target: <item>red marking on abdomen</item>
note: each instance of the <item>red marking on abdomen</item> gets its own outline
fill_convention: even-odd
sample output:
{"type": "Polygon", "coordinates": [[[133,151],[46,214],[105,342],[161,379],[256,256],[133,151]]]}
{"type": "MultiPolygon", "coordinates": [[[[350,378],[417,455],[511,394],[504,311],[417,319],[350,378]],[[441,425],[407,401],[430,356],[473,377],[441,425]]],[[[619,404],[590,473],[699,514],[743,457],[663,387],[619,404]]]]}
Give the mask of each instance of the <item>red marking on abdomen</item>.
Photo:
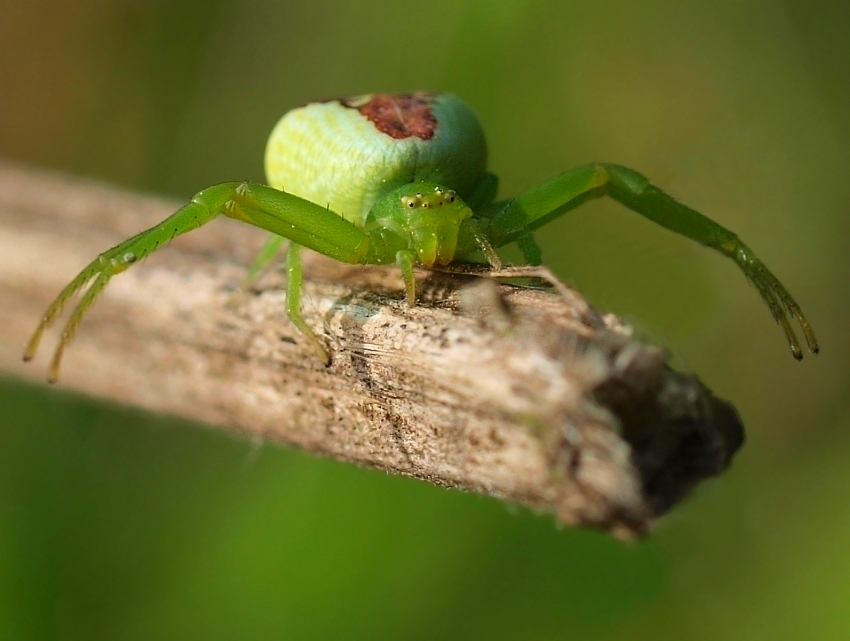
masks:
{"type": "Polygon", "coordinates": [[[417,137],[423,140],[430,140],[434,135],[438,123],[431,107],[435,94],[424,92],[417,92],[409,94],[373,94],[366,103],[356,99],[342,99],[340,103],[349,108],[355,108],[375,125],[377,129],[395,139],[403,139],[411,137],[417,137]]]}

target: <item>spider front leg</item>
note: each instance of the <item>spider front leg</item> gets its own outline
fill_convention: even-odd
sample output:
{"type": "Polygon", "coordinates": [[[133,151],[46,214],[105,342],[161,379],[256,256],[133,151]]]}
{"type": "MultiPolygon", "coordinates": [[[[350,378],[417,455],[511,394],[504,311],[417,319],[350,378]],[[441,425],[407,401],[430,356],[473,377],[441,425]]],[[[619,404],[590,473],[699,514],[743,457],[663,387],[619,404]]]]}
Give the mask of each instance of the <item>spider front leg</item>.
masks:
{"type": "MultiPolygon", "coordinates": [[[[290,194],[262,185],[233,182],[220,184],[201,191],[186,205],[158,225],[139,234],[104,252],[88,265],[62,291],[46,311],[25,349],[24,360],[29,361],[35,356],[44,330],[54,322],[70,298],[91,283],[66,323],[51,362],[48,380],[53,383],[57,380],[64,350],[73,337],[83,317],[112,277],[124,271],[176,237],[203,225],[222,214],[267,230],[343,262],[359,263],[369,250],[369,239],[363,230],[324,208],[290,194]]],[[[327,353],[300,316],[300,262],[297,248],[288,266],[292,282],[287,286],[291,301],[287,303],[287,314],[321,355],[324,363],[328,361],[327,353]]]]}
{"type": "Polygon", "coordinates": [[[511,242],[521,242],[527,234],[588,200],[604,196],[609,196],[634,211],[668,229],[718,251],[733,259],[767,304],[774,319],[783,329],[794,357],[798,359],[802,358],[802,351],[791,324],[793,318],[802,328],[809,349],[813,354],[818,352],[817,341],[809,324],[797,303],[779,281],[744,243],[733,233],[696,211],[674,200],[639,173],[626,167],[604,163],[595,163],[566,172],[528,191],[516,198],[493,205],[485,215],[490,219],[492,242],[498,247],[511,242]]]}

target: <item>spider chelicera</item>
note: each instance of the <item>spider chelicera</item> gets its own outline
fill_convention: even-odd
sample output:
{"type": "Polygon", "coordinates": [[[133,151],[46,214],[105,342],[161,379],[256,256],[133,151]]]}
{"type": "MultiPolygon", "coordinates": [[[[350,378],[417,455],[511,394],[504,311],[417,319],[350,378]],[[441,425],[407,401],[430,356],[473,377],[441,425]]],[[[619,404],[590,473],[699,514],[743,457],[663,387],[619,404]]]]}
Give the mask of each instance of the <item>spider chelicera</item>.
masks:
{"type": "Polygon", "coordinates": [[[290,240],[286,261],[287,283],[286,312],[325,365],[330,362],[329,352],[301,315],[302,269],[300,251],[302,246],[350,264],[396,264],[402,272],[408,304],[416,304],[415,266],[440,267],[481,250],[494,271],[502,267],[495,249],[516,242],[528,265],[541,265],[541,253],[532,236],[535,230],[590,199],[607,196],[664,227],[714,249],[733,259],[767,304],[772,315],[784,331],[795,359],[803,356],[792,326],[792,319],[801,325],[810,352],[818,352],[816,339],[798,304],[773,274],[735,234],[667,195],[636,171],[616,164],[594,163],[565,172],[516,197],[495,201],[498,178],[487,171],[485,135],[472,109],[453,95],[418,92],[409,94],[374,94],[309,104],[286,113],[271,133],[264,158],[269,186],[245,182],[226,182],[200,191],[190,202],[159,224],[102,253],[63,289],[46,311],[25,350],[24,360],[34,357],[43,331],[57,318],[68,299],[91,283],[66,323],[50,366],[49,381],[57,381],[62,354],[84,315],[111,278],[178,236],[209,222],[220,214],[260,227],[274,234],[249,272],[249,280],[273,258],[285,238],[290,240]]]}

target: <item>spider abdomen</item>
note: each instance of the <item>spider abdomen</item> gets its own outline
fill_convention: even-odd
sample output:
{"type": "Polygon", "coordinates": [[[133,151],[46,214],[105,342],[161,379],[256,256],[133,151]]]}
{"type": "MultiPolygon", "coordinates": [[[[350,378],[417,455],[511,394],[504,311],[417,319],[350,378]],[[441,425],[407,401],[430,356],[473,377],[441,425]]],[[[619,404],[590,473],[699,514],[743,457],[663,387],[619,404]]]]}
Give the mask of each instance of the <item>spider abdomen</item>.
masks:
{"type": "Polygon", "coordinates": [[[310,104],[293,110],[284,115],[274,129],[267,144],[265,162],[267,178],[270,185],[328,208],[361,227],[371,207],[380,196],[402,185],[418,181],[429,181],[456,190],[461,197],[469,196],[486,174],[486,144],[483,131],[473,111],[454,95],[418,92],[409,94],[374,94],[310,104]]]}

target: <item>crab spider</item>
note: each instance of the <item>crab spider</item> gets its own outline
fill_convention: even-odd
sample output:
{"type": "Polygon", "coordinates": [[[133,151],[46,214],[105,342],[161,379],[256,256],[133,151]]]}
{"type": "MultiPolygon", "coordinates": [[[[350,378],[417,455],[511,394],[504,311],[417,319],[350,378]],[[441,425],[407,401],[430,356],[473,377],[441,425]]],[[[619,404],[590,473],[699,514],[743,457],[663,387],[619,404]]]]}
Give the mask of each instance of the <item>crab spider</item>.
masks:
{"type": "Polygon", "coordinates": [[[326,348],[301,315],[302,270],[300,252],[302,246],[350,264],[396,264],[402,272],[408,304],[416,304],[415,266],[440,267],[480,250],[495,271],[502,266],[495,249],[516,242],[529,265],[539,265],[542,257],[532,232],[588,200],[606,195],[662,226],[731,257],[763,298],[776,322],[783,328],[794,358],[803,358],[791,321],[801,325],[809,351],[818,352],[817,341],[801,309],[781,283],[735,234],[670,197],[637,171],[618,165],[597,162],[565,172],[514,198],[496,201],[497,177],[487,172],[485,135],[473,111],[453,95],[418,92],[398,95],[376,94],[309,104],[284,114],[270,136],[264,159],[269,186],[244,182],[223,183],[202,190],[168,219],[104,252],[79,273],[48,308],[25,349],[24,361],[34,357],[42,334],[74,294],[89,285],[67,321],[50,365],[49,381],[57,381],[62,354],[84,315],[110,279],[176,237],[223,215],[260,227],[274,234],[249,272],[249,280],[272,259],[284,239],[291,240],[286,259],[287,285],[286,312],[324,364],[331,362],[326,348]]]}

